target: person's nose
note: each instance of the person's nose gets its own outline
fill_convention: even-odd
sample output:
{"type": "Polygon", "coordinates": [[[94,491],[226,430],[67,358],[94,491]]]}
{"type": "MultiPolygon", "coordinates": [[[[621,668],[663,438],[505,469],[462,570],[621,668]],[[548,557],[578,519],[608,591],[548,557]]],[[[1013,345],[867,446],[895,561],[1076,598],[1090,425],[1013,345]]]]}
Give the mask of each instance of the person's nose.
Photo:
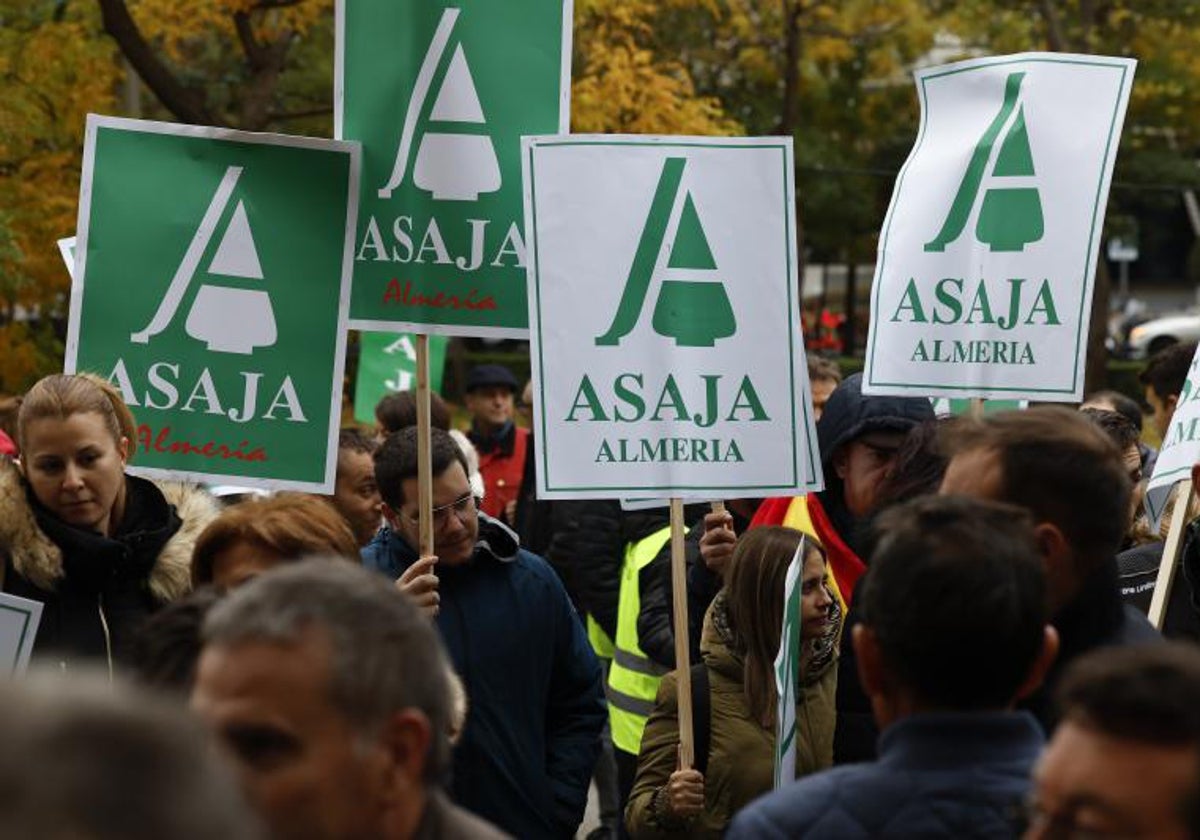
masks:
{"type": "Polygon", "coordinates": [[[76,491],[83,487],[82,475],[78,468],[72,464],[68,464],[64,471],[62,483],[62,489],[69,491],[76,491]]]}
{"type": "Polygon", "coordinates": [[[459,512],[451,508],[444,511],[445,518],[440,527],[441,532],[447,537],[452,539],[460,536],[465,527],[459,512]]]}

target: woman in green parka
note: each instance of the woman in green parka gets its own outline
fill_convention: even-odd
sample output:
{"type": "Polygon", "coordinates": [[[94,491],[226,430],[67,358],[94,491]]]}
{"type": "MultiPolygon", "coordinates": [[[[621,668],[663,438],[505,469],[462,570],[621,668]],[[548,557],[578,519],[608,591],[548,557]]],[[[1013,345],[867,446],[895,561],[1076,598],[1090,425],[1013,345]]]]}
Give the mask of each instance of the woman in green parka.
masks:
{"type": "MultiPolygon", "coordinates": [[[[725,584],[705,615],[700,647],[708,675],[710,704],[709,745],[706,773],[678,769],[677,684],[673,673],[663,679],[643,736],[637,774],[624,817],[632,838],[719,838],[739,809],[773,788],[777,697],[773,667],[780,641],[787,569],[804,535],[785,527],[765,526],[750,530],[740,538],[726,573],[725,584]]],[[[830,767],[835,718],[836,664],[841,613],[825,582],[825,557],[818,545],[806,539],[801,586],[802,648],[798,691],[796,777],[830,767]]]]}

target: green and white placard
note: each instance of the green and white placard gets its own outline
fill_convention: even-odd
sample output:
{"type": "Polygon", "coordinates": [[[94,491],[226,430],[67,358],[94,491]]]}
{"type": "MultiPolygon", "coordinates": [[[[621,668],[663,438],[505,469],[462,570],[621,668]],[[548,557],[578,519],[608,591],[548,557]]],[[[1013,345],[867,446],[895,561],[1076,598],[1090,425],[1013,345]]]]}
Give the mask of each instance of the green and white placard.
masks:
{"type": "Polygon", "coordinates": [[[805,541],[803,537],[786,571],[780,643],[773,666],[773,673],[777,692],[776,735],[774,762],[774,789],[779,789],[795,781],[797,748],[797,687],[800,675],[802,648],[802,579],[805,554],[805,541]]]}
{"type": "Polygon", "coordinates": [[[523,338],[528,332],[526,289],[526,238],[523,226],[520,137],[569,131],[572,0],[338,0],[336,7],[335,136],[363,142],[363,184],[355,247],[351,321],[357,329],[523,338]]]}
{"type": "Polygon", "coordinates": [[[922,114],[917,142],[901,171],[882,230],[872,295],[871,318],[863,391],[872,394],[1076,401],[1081,398],[1093,280],[1109,187],[1136,64],[1132,59],[1050,53],[976,59],[920,71],[915,74],[922,114]]]}
{"type": "Polygon", "coordinates": [[[0,593],[0,679],[9,679],[21,676],[27,668],[40,622],[43,606],[40,602],[11,595],[7,593],[0,593]]]}
{"type": "MultiPolygon", "coordinates": [[[[375,422],[374,406],[387,394],[416,388],[416,337],[409,333],[393,333],[361,332],[359,339],[359,358],[355,389],[354,418],[358,423],[371,424],[375,422]]],[[[429,336],[430,387],[435,393],[441,390],[448,338],[441,336],[429,336]]]]}
{"type": "Polygon", "coordinates": [[[1157,527],[1167,506],[1171,491],[1178,483],[1190,476],[1193,465],[1200,463],[1200,348],[1193,357],[1166,433],[1162,440],[1152,475],[1147,486],[1145,501],[1147,511],[1153,525],[1157,527]]]}
{"type": "Polygon", "coordinates": [[[148,476],[330,493],[335,473],[360,151],[353,143],[91,116],[87,121],[65,370],[93,371],[109,378],[120,389],[138,421],[136,450],[130,469],[148,476]]]}
{"type": "Polygon", "coordinates": [[[526,228],[530,233],[530,316],[538,443],[538,498],[709,497],[780,495],[820,488],[822,482],[798,315],[792,138],[711,138],[581,135],[525,139],[526,228]]]}

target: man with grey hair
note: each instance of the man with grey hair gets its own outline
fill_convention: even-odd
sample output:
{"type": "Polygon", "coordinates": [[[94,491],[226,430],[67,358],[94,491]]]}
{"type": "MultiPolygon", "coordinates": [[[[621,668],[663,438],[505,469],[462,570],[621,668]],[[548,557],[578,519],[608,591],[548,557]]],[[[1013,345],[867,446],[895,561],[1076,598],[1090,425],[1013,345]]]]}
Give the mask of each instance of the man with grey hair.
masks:
{"type": "Polygon", "coordinates": [[[257,840],[263,836],[228,767],[212,751],[202,727],[178,705],[142,693],[120,682],[113,684],[106,672],[85,676],[73,671],[70,678],[57,673],[35,673],[25,682],[0,684],[0,836],[7,838],[77,838],[91,840],[211,840],[257,840]]]}
{"type": "Polygon", "coordinates": [[[450,757],[447,734],[450,705],[446,658],[435,630],[408,599],[379,577],[357,567],[314,559],[261,576],[214,607],[204,623],[204,641],[191,707],[209,724],[238,765],[246,792],[278,840],[319,840],[502,837],[494,828],[451,804],[439,788],[450,757]]]}

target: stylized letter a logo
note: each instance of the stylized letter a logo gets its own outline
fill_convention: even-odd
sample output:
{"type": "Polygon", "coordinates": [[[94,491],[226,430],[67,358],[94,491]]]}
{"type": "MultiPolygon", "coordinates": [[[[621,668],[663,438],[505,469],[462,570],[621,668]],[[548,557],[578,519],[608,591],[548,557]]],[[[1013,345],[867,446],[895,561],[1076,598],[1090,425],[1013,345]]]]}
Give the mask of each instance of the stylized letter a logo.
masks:
{"type": "Polygon", "coordinates": [[[1018,103],[1024,72],[1013,72],[1007,78],[1003,105],[976,145],[950,209],[938,235],[924,246],[926,252],[941,252],[959,237],[969,223],[990,165],[991,173],[976,222],[976,237],[993,251],[1022,251],[1027,244],[1040,240],[1044,233],[1044,220],[1037,188],[1027,184],[1035,174],[1023,109],[1018,103]],[[991,161],[994,144],[1004,131],[1004,139],[995,160],[991,161]]]}
{"type": "Polygon", "coordinates": [[[448,7],[443,13],[418,72],[413,93],[407,107],[394,166],[387,183],[377,191],[380,198],[389,199],[411,170],[414,185],[440,200],[476,201],[480,194],[494,192],[501,187],[502,178],[492,140],[486,133],[486,120],[461,41],[452,50],[451,37],[462,10],[448,7]],[[441,126],[440,130],[426,132],[418,143],[418,126],[423,120],[441,126]],[[442,80],[431,107],[426,107],[440,69],[442,80]],[[456,127],[455,132],[444,130],[452,126],[456,127]]]}
{"type": "Polygon", "coordinates": [[[606,332],[594,340],[597,346],[615,346],[636,327],[656,274],[662,279],[651,327],[660,335],[671,338],[680,346],[711,347],[717,339],[728,337],[736,332],[736,320],[724,285],[713,277],[717,268],[691,193],[683,183],[687,158],[668,158],[664,163],[614,320],[606,332]],[[664,267],[659,265],[663,251],[670,251],[664,267]]]}

